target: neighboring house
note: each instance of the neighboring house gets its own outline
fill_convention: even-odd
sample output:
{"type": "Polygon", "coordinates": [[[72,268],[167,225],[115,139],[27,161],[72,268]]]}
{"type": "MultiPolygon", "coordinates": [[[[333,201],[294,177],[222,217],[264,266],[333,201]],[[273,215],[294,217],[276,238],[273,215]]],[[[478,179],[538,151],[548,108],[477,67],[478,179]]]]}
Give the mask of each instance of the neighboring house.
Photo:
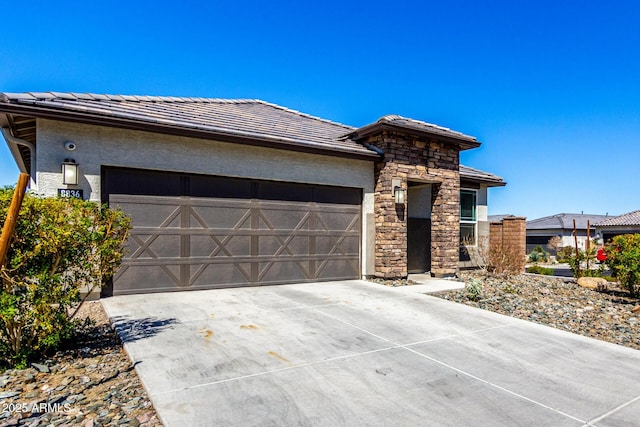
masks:
{"type": "Polygon", "coordinates": [[[583,250],[585,249],[587,237],[587,229],[589,224],[589,235],[591,239],[596,238],[596,231],[594,225],[597,223],[609,217],[605,215],[581,214],[562,213],[554,215],[527,221],[526,226],[526,249],[527,253],[531,252],[536,246],[542,246],[545,250],[549,251],[547,245],[552,237],[557,236],[561,237],[562,241],[560,247],[569,246],[575,246],[574,231],[574,220],[575,220],[578,242],[578,247],[583,250]]]}
{"type": "Polygon", "coordinates": [[[640,210],[631,212],[615,217],[609,217],[595,224],[596,233],[602,240],[605,244],[607,242],[617,235],[628,234],[633,234],[640,233],[640,210]]]}
{"type": "Polygon", "coordinates": [[[506,184],[495,175],[459,165],[459,152],[480,146],[476,138],[438,126],[393,115],[357,129],[258,100],[240,100],[57,93],[0,93],[0,126],[20,170],[31,174],[31,188],[44,196],[79,197],[120,207],[132,217],[133,228],[127,242],[128,254],[112,282],[102,290],[105,295],[351,279],[374,276],[388,278],[406,277],[409,272],[428,272],[441,278],[458,272],[460,234],[473,244],[487,229],[487,188],[506,184]]]}

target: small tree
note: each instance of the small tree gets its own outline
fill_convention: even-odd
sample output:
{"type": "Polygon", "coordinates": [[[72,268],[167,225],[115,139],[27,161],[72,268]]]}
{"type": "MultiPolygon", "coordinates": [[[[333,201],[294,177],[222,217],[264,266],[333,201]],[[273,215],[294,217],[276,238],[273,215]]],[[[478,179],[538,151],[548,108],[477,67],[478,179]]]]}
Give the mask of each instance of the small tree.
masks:
{"type": "Polygon", "coordinates": [[[554,236],[549,239],[549,240],[547,244],[547,248],[550,250],[553,255],[556,255],[562,246],[562,238],[559,236],[554,236]]]}
{"type": "Polygon", "coordinates": [[[640,234],[628,234],[615,236],[605,249],[607,257],[606,263],[611,270],[614,276],[617,277],[621,284],[626,287],[632,296],[638,296],[640,284],[640,234]]]}
{"type": "MultiPolygon", "coordinates": [[[[24,365],[29,358],[55,348],[72,333],[73,326],[71,308],[80,302],[80,288],[85,285],[93,289],[112,276],[120,264],[124,251],[124,241],[130,226],[129,219],[120,211],[79,199],[41,198],[27,193],[20,211],[13,240],[5,264],[0,271],[0,359],[15,365],[24,365]]],[[[0,189],[0,222],[6,217],[13,189],[0,189]]]]}

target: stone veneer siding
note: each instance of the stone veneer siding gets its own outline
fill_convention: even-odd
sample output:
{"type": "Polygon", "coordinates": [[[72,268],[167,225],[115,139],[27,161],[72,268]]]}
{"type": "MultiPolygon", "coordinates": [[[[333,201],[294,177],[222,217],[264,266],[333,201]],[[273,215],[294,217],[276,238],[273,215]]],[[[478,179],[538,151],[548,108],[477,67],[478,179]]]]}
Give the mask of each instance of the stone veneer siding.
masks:
{"type": "Polygon", "coordinates": [[[407,190],[409,181],[432,183],[431,232],[431,273],[437,277],[452,276],[457,272],[459,257],[459,197],[460,189],[459,166],[459,147],[453,144],[430,139],[419,138],[396,131],[385,130],[369,137],[365,141],[378,147],[384,151],[384,159],[375,165],[374,214],[375,218],[375,276],[386,278],[407,277],[407,199],[403,205],[396,205],[392,185],[392,179],[400,179],[402,188],[407,190]]]}

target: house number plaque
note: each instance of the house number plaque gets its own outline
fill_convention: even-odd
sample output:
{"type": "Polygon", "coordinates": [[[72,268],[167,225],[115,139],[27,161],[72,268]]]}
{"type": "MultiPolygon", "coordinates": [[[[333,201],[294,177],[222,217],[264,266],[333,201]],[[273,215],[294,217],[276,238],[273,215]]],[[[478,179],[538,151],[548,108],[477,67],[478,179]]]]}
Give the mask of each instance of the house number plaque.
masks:
{"type": "Polygon", "coordinates": [[[74,198],[83,199],[83,190],[81,189],[58,189],[58,194],[60,197],[67,198],[74,198]]]}

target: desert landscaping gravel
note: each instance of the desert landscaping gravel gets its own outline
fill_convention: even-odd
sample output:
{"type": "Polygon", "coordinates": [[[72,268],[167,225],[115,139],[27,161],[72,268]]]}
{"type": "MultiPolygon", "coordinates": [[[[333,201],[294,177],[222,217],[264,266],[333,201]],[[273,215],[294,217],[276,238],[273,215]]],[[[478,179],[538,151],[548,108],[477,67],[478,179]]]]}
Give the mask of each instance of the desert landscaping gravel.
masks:
{"type": "Polygon", "coordinates": [[[630,297],[627,291],[619,288],[615,283],[609,284],[607,290],[599,291],[582,287],[574,281],[538,275],[520,275],[508,278],[492,277],[477,271],[460,273],[460,279],[468,283],[475,279],[482,283],[482,291],[477,300],[472,300],[465,289],[434,294],[438,297],[522,319],[554,327],[559,329],[640,350],[640,299],[630,297]]]}
{"type": "Polygon", "coordinates": [[[84,330],[80,337],[69,349],[58,352],[49,359],[35,363],[26,369],[4,371],[0,375],[0,426],[116,426],[153,427],[162,425],[132,365],[99,302],[87,302],[82,306],[78,318],[92,318],[96,325],[84,330]]]}

